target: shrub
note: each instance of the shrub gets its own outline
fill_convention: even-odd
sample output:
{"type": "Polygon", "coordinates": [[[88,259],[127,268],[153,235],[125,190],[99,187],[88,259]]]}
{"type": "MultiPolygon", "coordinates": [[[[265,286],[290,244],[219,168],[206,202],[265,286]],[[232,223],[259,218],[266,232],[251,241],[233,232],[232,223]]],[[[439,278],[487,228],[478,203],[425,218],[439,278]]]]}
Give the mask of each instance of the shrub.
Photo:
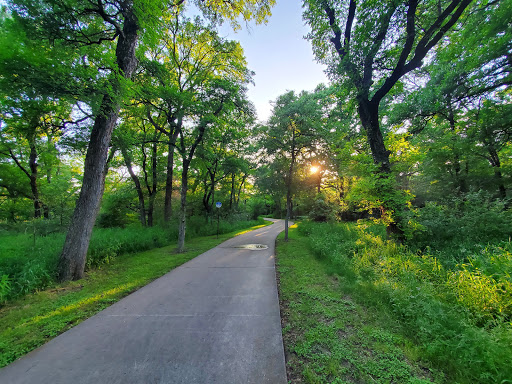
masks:
{"type": "Polygon", "coordinates": [[[309,213],[309,218],[316,222],[322,222],[331,221],[335,219],[336,215],[336,209],[335,205],[329,202],[324,194],[317,194],[311,207],[309,213]]]}
{"type": "Polygon", "coordinates": [[[11,287],[10,279],[8,275],[1,275],[0,280],[0,301],[4,300],[8,297],[11,287]]]}
{"type": "Polygon", "coordinates": [[[445,265],[452,267],[456,264],[466,262],[469,255],[478,251],[478,244],[496,243],[509,240],[512,235],[512,211],[505,209],[505,203],[492,197],[481,190],[475,193],[469,193],[461,197],[454,197],[441,204],[430,202],[425,207],[409,212],[409,221],[414,224],[414,231],[410,231],[408,244],[414,248],[424,250],[428,247],[438,252],[438,256],[445,265]]]}

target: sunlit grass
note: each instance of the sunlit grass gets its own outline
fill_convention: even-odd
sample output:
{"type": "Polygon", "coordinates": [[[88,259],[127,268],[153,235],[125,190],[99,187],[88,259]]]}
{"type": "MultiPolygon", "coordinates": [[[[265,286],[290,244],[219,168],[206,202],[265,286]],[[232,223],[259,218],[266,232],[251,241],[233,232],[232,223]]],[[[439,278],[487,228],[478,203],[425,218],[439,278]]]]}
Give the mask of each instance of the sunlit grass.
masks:
{"type": "Polygon", "coordinates": [[[437,373],[420,364],[420,354],[412,343],[397,332],[388,316],[382,316],[379,312],[358,303],[346,292],[340,288],[340,280],[345,281],[345,277],[329,273],[327,264],[315,256],[310,248],[308,239],[301,236],[295,224],[289,231],[290,241],[286,243],[280,239],[277,249],[277,266],[280,282],[280,296],[283,321],[283,334],[290,382],[313,383],[411,383],[419,384],[436,382],[437,373]]]}
{"type": "Polygon", "coordinates": [[[386,240],[384,228],[363,222],[357,223],[325,224],[305,223],[299,227],[303,249],[308,249],[330,274],[339,276],[340,290],[351,297],[357,304],[375,311],[380,319],[389,319],[388,323],[413,346],[406,355],[410,361],[421,358],[429,367],[443,373],[439,379],[441,383],[512,383],[512,368],[510,361],[512,346],[510,279],[510,263],[512,259],[508,245],[483,247],[481,253],[470,258],[468,264],[445,266],[434,256],[428,253],[412,252],[406,247],[386,240]]]}

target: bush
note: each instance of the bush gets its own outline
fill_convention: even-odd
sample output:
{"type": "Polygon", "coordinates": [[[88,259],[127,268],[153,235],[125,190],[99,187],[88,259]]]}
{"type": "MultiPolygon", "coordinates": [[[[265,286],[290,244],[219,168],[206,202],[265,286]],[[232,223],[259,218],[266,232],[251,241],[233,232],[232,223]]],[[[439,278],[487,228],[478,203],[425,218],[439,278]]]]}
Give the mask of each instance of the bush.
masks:
{"type": "Polygon", "coordinates": [[[479,251],[479,244],[497,243],[509,240],[512,235],[512,211],[506,209],[503,201],[494,199],[484,192],[480,191],[476,193],[468,193],[462,198],[452,198],[441,204],[431,202],[426,204],[425,207],[409,212],[408,219],[410,223],[408,237],[408,243],[412,248],[421,250],[432,249],[436,252],[438,257],[446,266],[451,267],[459,263],[467,262],[469,256],[479,251]]]}
{"type": "Polygon", "coordinates": [[[325,222],[334,220],[336,216],[336,208],[333,204],[328,202],[324,194],[317,194],[308,214],[310,219],[316,222],[325,222]]]}

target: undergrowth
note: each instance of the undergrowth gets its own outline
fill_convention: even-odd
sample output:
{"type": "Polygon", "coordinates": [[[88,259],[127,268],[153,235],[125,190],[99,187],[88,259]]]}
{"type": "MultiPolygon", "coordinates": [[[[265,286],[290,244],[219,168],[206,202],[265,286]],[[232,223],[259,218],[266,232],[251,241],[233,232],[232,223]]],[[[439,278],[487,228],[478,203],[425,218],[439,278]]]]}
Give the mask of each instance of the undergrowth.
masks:
{"type": "Polygon", "coordinates": [[[510,358],[512,354],[512,281],[510,274],[512,267],[511,248],[509,242],[480,247],[480,252],[466,256],[465,262],[446,267],[432,254],[420,252],[412,252],[406,247],[386,240],[384,227],[364,222],[357,224],[326,224],[304,223],[299,227],[301,235],[307,238],[315,255],[326,263],[331,272],[343,276],[342,289],[359,300],[392,315],[401,328],[402,334],[421,347],[422,356],[445,373],[447,383],[512,383],[512,366],[510,358]]]}
{"type": "Polygon", "coordinates": [[[371,383],[382,384],[413,384],[442,383],[443,373],[430,367],[422,360],[417,348],[405,337],[399,333],[394,320],[380,311],[357,302],[353,296],[340,288],[340,284],[346,284],[346,277],[332,272],[329,264],[314,255],[308,245],[309,239],[298,234],[296,228],[290,228],[290,242],[279,241],[277,251],[277,263],[283,332],[287,366],[288,383],[303,383],[318,384],[322,383],[353,384],[371,383]]]}

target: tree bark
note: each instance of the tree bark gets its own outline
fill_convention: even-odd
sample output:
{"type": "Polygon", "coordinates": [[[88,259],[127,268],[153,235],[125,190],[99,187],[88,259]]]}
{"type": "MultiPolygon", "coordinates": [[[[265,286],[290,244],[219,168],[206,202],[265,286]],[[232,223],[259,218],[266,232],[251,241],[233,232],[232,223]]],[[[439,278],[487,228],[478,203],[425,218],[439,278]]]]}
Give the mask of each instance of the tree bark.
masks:
{"type": "Polygon", "coordinates": [[[235,173],[232,173],[231,178],[231,187],[230,200],[229,207],[231,211],[233,207],[233,203],[235,195],[235,173]]]}
{"type": "Polygon", "coordinates": [[[291,194],[292,186],[293,168],[295,161],[295,127],[292,127],[293,131],[292,132],[291,160],[288,172],[287,179],[287,189],[286,206],[285,229],[285,233],[284,240],[288,242],[289,222],[291,217],[292,203],[292,199],[291,194]]]}
{"type": "MultiPolygon", "coordinates": [[[[460,156],[458,149],[456,148],[456,144],[457,138],[453,137],[454,144],[453,149],[454,153],[454,157],[453,159],[454,163],[455,179],[460,194],[464,194],[468,192],[466,181],[466,177],[462,176],[462,172],[460,156]]],[[[447,118],[450,126],[451,131],[455,134],[456,130],[456,122],[451,100],[453,100],[449,94],[448,103],[448,114],[447,118]]]]}
{"type": "Polygon", "coordinates": [[[501,169],[501,163],[498,152],[495,147],[491,144],[486,144],[486,148],[489,154],[489,158],[488,159],[494,171],[494,175],[498,188],[499,197],[502,199],[506,199],[507,195],[507,190],[504,184],[501,169]]]}
{"type": "Polygon", "coordinates": [[[187,196],[188,186],[188,172],[190,161],[184,159],[181,181],[181,189],[180,208],[179,221],[178,244],[178,252],[182,253],[185,249],[186,221],[187,196]]]}
{"type": "Polygon", "coordinates": [[[166,185],[165,189],[164,210],[164,222],[167,223],[169,222],[172,216],[172,202],[173,178],[174,156],[176,144],[177,139],[182,127],[182,123],[183,117],[179,116],[176,123],[170,131],[166,133],[169,140],[168,149],[167,166],[166,185]]]}
{"type": "Polygon", "coordinates": [[[174,155],[174,143],[169,142],[168,147],[167,163],[166,182],[165,188],[164,211],[164,222],[167,223],[169,222],[172,216],[172,201],[173,179],[174,155]]]}
{"type": "Polygon", "coordinates": [[[127,2],[124,14],[123,32],[118,38],[116,50],[116,56],[119,74],[113,74],[110,81],[111,92],[103,96],[100,111],[96,117],[92,130],[85,161],[83,182],[79,197],[73,214],[59,262],[59,281],[76,280],[81,279],[84,274],[87,253],[92,231],[98,212],[104,189],[108,151],[113,130],[117,121],[120,108],[120,101],[122,94],[121,80],[116,76],[122,76],[127,79],[131,78],[137,63],[135,52],[138,39],[139,25],[133,9],[133,3],[127,2]]]}
{"type": "Polygon", "coordinates": [[[367,134],[367,139],[370,146],[374,164],[378,166],[377,177],[377,191],[378,196],[383,196],[380,211],[382,217],[387,216],[391,219],[387,224],[386,229],[388,236],[397,236],[400,241],[403,236],[403,232],[401,224],[401,215],[403,207],[394,206],[389,198],[384,198],[396,193],[394,183],[389,183],[385,180],[393,177],[389,157],[390,151],[386,149],[384,139],[380,127],[378,110],[379,106],[379,102],[364,100],[359,100],[358,110],[361,122],[367,134]]]}
{"type": "Polygon", "coordinates": [[[146,156],[144,147],[145,143],[143,143],[143,147],[144,159],[143,166],[144,170],[146,187],[148,191],[149,200],[148,198],[147,220],[148,226],[151,227],[154,225],[154,203],[156,196],[158,184],[157,169],[158,142],[161,134],[159,131],[155,131],[155,134],[152,141],[151,150],[151,185],[149,182],[146,166],[146,156]]]}
{"type": "Polygon", "coordinates": [[[37,183],[38,169],[37,159],[38,155],[35,145],[35,138],[32,138],[30,143],[29,166],[30,171],[27,170],[20,162],[17,156],[10,149],[9,152],[10,156],[21,171],[28,177],[31,190],[31,196],[26,196],[33,200],[34,214],[34,218],[41,218],[41,210],[42,206],[39,197],[39,191],[37,183]]]}
{"type": "Polygon", "coordinates": [[[242,178],[242,180],[239,187],[236,199],[236,208],[238,209],[241,193],[247,177],[247,174],[244,174],[242,178]]]}
{"type": "Polygon", "coordinates": [[[146,227],[147,224],[146,219],[145,205],[144,196],[139,178],[133,171],[131,159],[128,153],[125,148],[121,148],[121,150],[125,164],[127,168],[131,178],[135,185],[135,188],[138,196],[139,206],[139,219],[143,227],[146,227]]]}
{"type": "Polygon", "coordinates": [[[30,173],[29,177],[30,181],[30,185],[33,198],[34,212],[34,218],[40,218],[42,215],[42,205],[39,196],[39,192],[37,183],[38,171],[37,156],[38,158],[36,147],[33,141],[30,146],[29,165],[30,169],[30,173]]]}
{"type": "Polygon", "coordinates": [[[383,136],[380,128],[378,107],[379,109],[379,103],[367,100],[358,100],[358,111],[361,122],[366,132],[368,142],[370,146],[373,160],[375,165],[379,166],[379,170],[387,174],[391,172],[391,168],[389,159],[390,151],[386,149],[383,136]]]}
{"type": "MultiPolygon", "coordinates": [[[[183,168],[182,171],[182,179],[180,205],[179,225],[178,240],[178,252],[183,253],[185,249],[186,221],[187,196],[188,186],[188,171],[196,149],[199,144],[202,140],[207,126],[201,123],[198,128],[198,133],[193,144],[191,146],[188,155],[185,151],[185,146],[183,133],[180,129],[181,141],[180,150],[182,157],[183,168]]],[[[215,114],[216,115],[222,110],[222,105],[215,114]]]]}

